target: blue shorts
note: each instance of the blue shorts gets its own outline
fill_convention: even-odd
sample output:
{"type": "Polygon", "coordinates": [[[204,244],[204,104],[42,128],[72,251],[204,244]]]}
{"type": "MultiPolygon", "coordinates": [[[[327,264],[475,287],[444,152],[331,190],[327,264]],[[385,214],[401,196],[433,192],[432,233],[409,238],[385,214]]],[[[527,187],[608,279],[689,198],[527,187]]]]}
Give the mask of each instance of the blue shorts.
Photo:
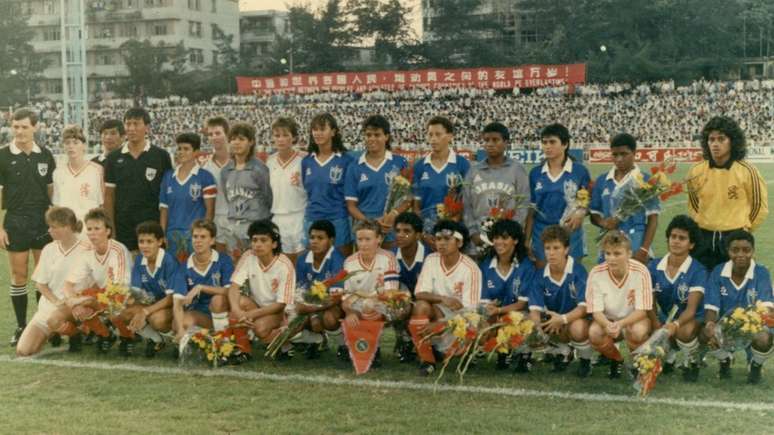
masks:
{"type": "Polygon", "coordinates": [[[185,308],[185,311],[196,311],[205,315],[210,316],[211,316],[211,312],[209,306],[209,304],[198,303],[194,303],[185,308]]]}
{"type": "MultiPolygon", "coordinates": [[[[348,245],[352,243],[351,226],[349,217],[343,217],[345,218],[331,219],[327,219],[333,224],[336,233],[336,237],[334,245],[337,247],[348,245]]],[[[310,219],[307,217],[304,218],[303,239],[304,246],[308,244],[308,237],[309,229],[315,220],[324,220],[322,219],[310,219]]]]}

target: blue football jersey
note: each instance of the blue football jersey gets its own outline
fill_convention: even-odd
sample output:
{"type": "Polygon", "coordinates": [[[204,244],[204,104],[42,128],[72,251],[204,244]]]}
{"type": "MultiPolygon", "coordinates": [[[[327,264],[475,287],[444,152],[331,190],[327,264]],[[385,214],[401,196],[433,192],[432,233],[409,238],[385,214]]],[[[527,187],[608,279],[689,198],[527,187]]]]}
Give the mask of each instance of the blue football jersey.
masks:
{"type": "Polygon", "coordinates": [[[211,173],[197,165],[191,171],[185,180],[180,181],[177,176],[179,168],[167,171],[163,177],[160,191],[159,206],[168,210],[168,216],[167,231],[175,230],[188,231],[195,220],[204,218],[206,214],[205,199],[215,198],[217,191],[216,181],[211,173]]]}
{"type": "Polygon", "coordinates": [[[371,167],[366,160],[366,153],[362,154],[358,160],[351,163],[346,175],[345,186],[345,199],[355,201],[361,212],[369,218],[380,218],[384,213],[385,203],[388,197],[392,181],[401,171],[407,167],[407,162],[405,158],[387,151],[384,159],[379,167],[371,167]]]}
{"type": "Polygon", "coordinates": [[[479,266],[482,273],[482,300],[499,301],[501,306],[513,304],[519,301],[528,301],[528,286],[534,277],[535,269],[534,265],[530,260],[526,259],[519,263],[514,263],[507,275],[503,276],[497,268],[497,258],[493,257],[482,262],[479,266]]]}
{"type": "MultiPolygon", "coordinates": [[[[210,262],[206,270],[200,271],[194,267],[194,255],[189,256],[186,264],[185,274],[186,286],[184,290],[180,292],[176,292],[176,297],[184,297],[188,291],[198,285],[203,285],[215,287],[229,287],[231,284],[231,278],[234,271],[234,266],[230,256],[226,255],[222,255],[213,249],[210,262]]],[[[193,309],[205,313],[209,313],[209,305],[213,295],[201,291],[188,309],[193,309]]]]}
{"type": "Polygon", "coordinates": [[[732,279],[732,262],[729,261],[716,266],[709,276],[705,292],[704,306],[705,310],[712,310],[718,312],[719,318],[729,314],[737,307],[746,308],[760,301],[770,308],[774,306],[774,298],[772,294],[772,288],[770,274],[766,267],[758,264],[753,261],[741,285],[737,286],[732,279]]]}
{"type": "Polygon", "coordinates": [[[562,315],[574,310],[577,306],[586,306],[585,290],[587,282],[587,271],[580,262],[576,262],[572,257],[568,257],[563,276],[560,281],[555,281],[551,276],[548,264],[542,269],[537,270],[529,290],[529,310],[552,311],[562,315]]]}
{"type": "Polygon", "coordinates": [[[326,162],[322,163],[318,160],[316,154],[308,154],[301,162],[302,183],[308,195],[308,201],[305,216],[307,220],[312,221],[323,219],[333,220],[349,217],[345,201],[344,186],[348,168],[353,159],[348,153],[333,153],[326,162]]]}
{"type": "Polygon", "coordinates": [[[415,255],[413,264],[409,266],[402,256],[400,248],[397,247],[393,249],[393,253],[395,254],[399,268],[399,280],[401,289],[410,291],[413,296],[419,275],[421,272],[425,257],[431,253],[430,247],[420,240],[417,247],[417,251],[415,255]]]}
{"type": "Polygon", "coordinates": [[[415,161],[413,172],[413,191],[415,198],[421,202],[421,216],[426,223],[426,231],[428,231],[427,226],[432,226],[437,219],[437,204],[442,203],[451,186],[460,185],[460,193],[462,183],[470,167],[469,161],[451,149],[446,163],[439,171],[431,163],[431,157],[429,153],[425,158],[415,161]]]}
{"type": "Polygon", "coordinates": [[[185,282],[181,267],[176,259],[169,253],[163,249],[159,249],[152,274],[148,268],[148,260],[140,254],[135,259],[131,275],[131,286],[142,289],[155,298],[155,301],[159,301],[168,295],[185,290],[185,282]]]}
{"type": "MultiPolygon", "coordinates": [[[[314,269],[314,255],[312,251],[309,251],[305,254],[299,256],[296,261],[295,274],[296,272],[296,284],[299,289],[308,290],[314,281],[323,281],[333,277],[344,269],[344,257],[337,249],[331,247],[324,258],[322,263],[318,269],[314,269]]],[[[343,289],[343,284],[336,284],[332,288],[343,289]]]]}
{"type": "MultiPolygon", "coordinates": [[[[651,260],[648,267],[650,272],[656,301],[660,309],[660,319],[665,320],[672,307],[677,305],[678,309],[675,319],[679,317],[686,308],[689,294],[693,292],[699,292],[704,296],[707,278],[707,270],[700,262],[689,256],[682,264],[675,277],[669,278],[666,271],[669,257],[668,253],[664,258],[651,260]]],[[[696,311],[696,319],[703,318],[703,306],[701,302],[696,311]]]]}

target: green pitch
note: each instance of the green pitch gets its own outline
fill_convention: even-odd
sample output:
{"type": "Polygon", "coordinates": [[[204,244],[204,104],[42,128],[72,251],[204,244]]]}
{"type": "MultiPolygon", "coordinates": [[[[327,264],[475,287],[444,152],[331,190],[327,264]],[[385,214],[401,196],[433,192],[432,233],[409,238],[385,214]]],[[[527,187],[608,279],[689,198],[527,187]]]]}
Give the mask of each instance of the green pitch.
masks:
{"type": "MultiPolygon", "coordinates": [[[[538,364],[528,376],[496,371],[491,363],[484,362],[469,371],[461,387],[452,369],[434,390],[434,379],[418,378],[415,365],[400,365],[392,355],[393,331],[385,331],[383,356],[384,366],[358,378],[350,366],[339,363],[329,351],[319,361],[307,362],[301,354],[288,363],[275,364],[260,357],[263,348],[257,348],[257,361],[237,368],[182,370],[167,351],[150,360],[138,355],[126,360],[113,353],[103,357],[96,356],[93,347],[86,346],[81,354],[49,353],[31,361],[16,360],[7,342],[15,324],[7,292],[8,280],[7,262],[4,252],[0,253],[0,410],[0,433],[335,433],[339,432],[444,433],[579,433],[770,433],[774,424],[774,372],[771,361],[765,369],[763,384],[752,387],[745,384],[744,354],[738,353],[731,382],[717,380],[717,363],[710,359],[697,384],[683,384],[678,373],[660,377],[649,401],[637,400],[629,379],[607,380],[605,367],[596,367],[590,379],[582,381],[574,377],[575,363],[564,374],[550,374],[550,366],[538,364]]],[[[686,212],[685,194],[664,203],[655,250],[660,257],[665,249],[663,230],[673,215],[686,212]]],[[[767,248],[774,242],[774,221],[771,217],[756,233],[759,262],[774,267],[774,257],[767,248]]],[[[597,229],[587,224],[587,241],[590,254],[597,229]]],[[[758,165],[765,178],[774,168],[774,164],[758,165]]],[[[594,176],[606,171],[607,166],[590,166],[594,176]]],[[[29,319],[36,309],[31,295],[29,319]]],[[[593,253],[584,263],[591,267],[593,253]]],[[[686,165],[678,173],[686,174],[686,165]]]]}

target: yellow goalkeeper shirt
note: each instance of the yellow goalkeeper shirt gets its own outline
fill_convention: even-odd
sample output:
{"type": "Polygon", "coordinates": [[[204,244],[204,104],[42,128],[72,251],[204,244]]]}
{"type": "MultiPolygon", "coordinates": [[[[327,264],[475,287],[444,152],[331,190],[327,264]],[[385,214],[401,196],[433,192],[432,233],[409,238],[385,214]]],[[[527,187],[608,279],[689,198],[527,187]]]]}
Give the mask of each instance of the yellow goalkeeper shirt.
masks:
{"type": "Polygon", "coordinates": [[[716,167],[705,160],[691,168],[688,175],[689,214],[702,229],[713,231],[727,231],[737,229],[755,230],[768,216],[768,201],[767,186],[757,169],[746,161],[735,161],[723,167],[716,167]]]}

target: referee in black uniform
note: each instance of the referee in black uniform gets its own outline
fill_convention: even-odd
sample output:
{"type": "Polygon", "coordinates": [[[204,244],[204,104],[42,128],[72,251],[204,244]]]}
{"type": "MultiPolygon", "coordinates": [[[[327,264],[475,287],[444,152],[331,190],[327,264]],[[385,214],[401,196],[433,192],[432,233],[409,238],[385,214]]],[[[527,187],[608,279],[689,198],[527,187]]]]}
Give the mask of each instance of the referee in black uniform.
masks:
{"type": "Polygon", "coordinates": [[[150,116],[145,109],[137,107],[128,110],[124,116],[124,128],[127,141],[122,147],[110,153],[105,161],[106,187],[104,209],[115,223],[116,233],[115,238],[122,243],[131,251],[136,252],[138,248],[135,228],[139,223],[150,220],[158,222],[160,217],[159,206],[159,197],[161,181],[165,172],[173,167],[169,154],[161,148],[151,145],[146,137],[150,124],[150,116]]]}
{"type": "Polygon", "coordinates": [[[0,149],[0,194],[2,198],[2,208],[6,210],[3,227],[0,231],[0,248],[7,249],[11,273],[10,294],[17,322],[17,327],[11,339],[11,345],[15,346],[26,325],[28,264],[30,251],[37,266],[42,248],[51,241],[45,219],[45,214],[50,205],[53,188],[52,174],[55,168],[55,161],[51,151],[36,144],[33,139],[37,123],[37,114],[30,109],[19,109],[13,114],[11,126],[15,137],[10,145],[0,149]]]}

